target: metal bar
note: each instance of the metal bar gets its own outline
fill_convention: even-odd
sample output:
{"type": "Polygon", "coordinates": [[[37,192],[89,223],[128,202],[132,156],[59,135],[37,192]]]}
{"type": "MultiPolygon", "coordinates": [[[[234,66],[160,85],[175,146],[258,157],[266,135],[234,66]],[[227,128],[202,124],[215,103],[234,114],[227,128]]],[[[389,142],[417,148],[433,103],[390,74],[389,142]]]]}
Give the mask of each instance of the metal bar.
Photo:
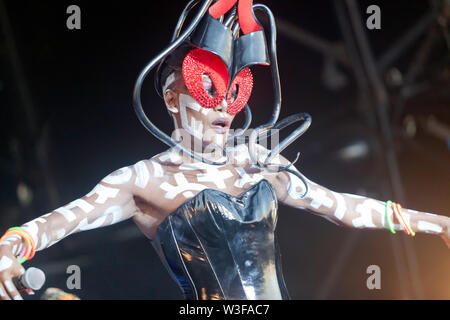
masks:
{"type": "Polygon", "coordinates": [[[296,42],[306,46],[322,54],[322,55],[331,57],[335,59],[345,65],[348,66],[350,63],[344,48],[339,45],[318,37],[291,23],[281,18],[277,18],[276,21],[278,32],[296,42]]]}
{"type": "Polygon", "coordinates": [[[436,15],[433,10],[429,10],[420,20],[403,35],[399,39],[394,45],[390,48],[378,59],[377,68],[381,74],[384,71],[395,61],[426,31],[430,24],[435,21],[436,15]]]}
{"type": "MultiPolygon", "coordinates": [[[[356,3],[352,0],[348,0],[346,3],[350,13],[350,19],[352,27],[350,27],[345,11],[344,2],[340,1],[335,1],[336,12],[351,60],[355,70],[355,76],[363,82],[357,84],[360,89],[365,87],[367,80],[370,84],[374,91],[375,99],[375,105],[381,131],[381,135],[379,141],[385,145],[388,152],[385,156],[385,161],[389,169],[391,185],[396,200],[400,202],[404,198],[392,135],[387,114],[387,109],[389,101],[387,93],[383,83],[379,77],[375,62],[366,37],[356,3]],[[355,39],[353,39],[352,28],[355,33],[355,39]],[[354,40],[358,46],[355,50],[354,40]],[[359,49],[361,57],[357,52],[359,49]],[[366,80],[363,74],[366,74],[366,80]]],[[[408,298],[411,290],[408,290],[409,283],[406,278],[406,267],[403,255],[405,253],[414,276],[412,280],[414,290],[417,297],[422,298],[421,282],[419,282],[417,261],[415,254],[410,242],[405,242],[405,237],[402,235],[403,246],[391,236],[395,262],[401,286],[402,294],[402,298],[408,298]]],[[[328,275],[318,293],[318,297],[322,299],[327,297],[332,288],[335,284],[339,274],[343,268],[346,258],[350,253],[359,234],[356,234],[348,237],[344,242],[335,260],[336,264],[333,265],[333,271],[328,275]]]]}
{"type": "MultiPolygon", "coordinates": [[[[389,102],[387,92],[380,78],[370,46],[364,28],[358,5],[355,0],[345,0],[349,12],[350,18],[355,34],[355,38],[360,49],[362,60],[368,75],[369,80],[374,91],[376,99],[376,109],[384,145],[386,149],[385,155],[389,171],[389,175],[392,187],[393,197],[397,202],[405,203],[405,199],[395,147],[389,119],[387,112],[389,102]]],[[[411,269],[412,276],[411,282],[415,295],[419,299],[423,299],[422,286],[420,281],[418,264],[414,249],[409,241],[402,235],[403,244],[406,250],[406,255],[408,260],[408,264],[411,269]]],[[[395,253],[400,255],[400,252],[395,253]]]]}
{"type": "Polygon", "coordinates": [[[3,32],[5,40],[6,51],[8,55],[13,76],[18,89],[20,102],[18,105],[22,108],[22,113],[25,119],[25,127],[28,132],[31,141],[33,142],[35,159],[37,163],[38,171],[47,194],[49,205],[56,208],[59,204],[59,197],[57,189],[54,183],[53,175],[49,166],[47,157],[48,153],[48,136],[44,133],[43,135],[39,127],[35,108],[32,97],[23,68],[17,48],[9,18],[3,0],[0,0],[0,27],[3,32]],[[39,133],[42,136],[39,138],[39,133]]]}
{"type": "MultiPolygon", "coordinates": [[[[348,19],[343,1],[333,1],[340,28],[344,39],[354,75],[355,76],[357,85],[365,102],[370,103],[375,99],[370,99],[371,95],[369,81],[364,70],[364,66],[356,45],[351,26],[348,19]]],[[[344,268],[346,261],[355,247],[357,241],[362,233],[356,232],[346,237],[339,250],[334,261],[332,270],[326,277],[318,291],[317,296],[318,299],[326,299],[329,295],[332,289],[336,284],[338,278],[344,268]]],[[[405,270],[405,264],[403,260],[400,256],[394,254],[396,267],[401,285],[402,297],[406,297],[408,291],[404,284],[408,282],[404,274],[401,270],[405,270]]],[[[374,112],[366,112],[365,116],[367,120],[375,130],[373,125],[376,121],[374,112]]],[[[393,241],[393,251],[400,252],[399,244],[393,241]]],[[[381,154],[378,154],[378,166],[384,162],[381,154]]],[[[376,141],[380,142],[379,137],[376,141]]],[[[380,146],[376,149],[382,149],[380,146]]],[[[385,190],[384,186],[381,190],[385,190]]]]}
{"type": "Polygon", "coordinates": [[[357,48],[354,42],[350,25],[346,16],[345,9],[341,1],[333,1],[334,6],[345,45],[347,54],[351,62],[350,65],[356,80],[356,84],[359,90],[361,102],[361,106],[359,110],[363,112],[364,117],[367,122],[372,128],[376,128],[376,119],[373,117],[371,109],[371,102],[372,100],[370,90],[370,86],[366,76],[364,70],[357,48]]]}

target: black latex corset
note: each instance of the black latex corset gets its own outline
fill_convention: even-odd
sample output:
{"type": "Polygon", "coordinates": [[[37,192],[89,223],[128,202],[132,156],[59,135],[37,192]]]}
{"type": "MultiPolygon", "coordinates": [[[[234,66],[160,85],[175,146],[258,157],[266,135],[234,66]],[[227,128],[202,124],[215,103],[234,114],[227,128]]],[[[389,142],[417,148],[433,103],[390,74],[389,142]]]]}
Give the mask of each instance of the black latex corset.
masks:
{"type": "Polygon", "coordinates": [[[206,189],[185,202],[165,219],[159,226],[152,243],[164,264],[181,288],[186,299],[231,299],[236,300],[251,299],[290,299],[282,275],[280,255],[274,233],[277,217],[277,198],[271,185],[267,180],[263,179],[237,197],[214,189],[206,189]]]}

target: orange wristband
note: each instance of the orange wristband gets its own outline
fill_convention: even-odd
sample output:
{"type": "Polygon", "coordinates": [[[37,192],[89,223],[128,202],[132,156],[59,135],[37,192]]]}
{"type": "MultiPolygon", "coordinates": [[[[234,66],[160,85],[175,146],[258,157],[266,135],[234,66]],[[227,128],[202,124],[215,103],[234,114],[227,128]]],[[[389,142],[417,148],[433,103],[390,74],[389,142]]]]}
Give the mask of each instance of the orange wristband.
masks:
{"type": "Polygon", "coordinates": [[[35,254],[35,244],[33,239],[29,234],[28,232],[23,229],[19,227],[15,227],[8,229],[5,233],[0,239],[1,242],[9,236],[14,234],[18,235],[25,241],[26,251],[24,255],[25,260],[29,260],[33,258],[35,254]]]}

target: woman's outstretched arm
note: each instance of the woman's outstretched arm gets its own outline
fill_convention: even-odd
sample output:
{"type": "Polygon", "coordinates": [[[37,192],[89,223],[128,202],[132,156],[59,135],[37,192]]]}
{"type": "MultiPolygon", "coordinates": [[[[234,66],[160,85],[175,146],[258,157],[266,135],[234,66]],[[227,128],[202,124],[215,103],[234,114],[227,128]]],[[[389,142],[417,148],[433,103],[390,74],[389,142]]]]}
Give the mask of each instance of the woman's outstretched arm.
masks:
{"type": "MultiPolygon", "coordinates": [[[[66,205],[26,223],[21,226],[34,240],[36,251],[44,250],[72,234],[78,232],[112,225],[133,217],[138,211],[134,201],[134,191],[148,181],[150,173],[144,160],[132,166],[122,168],[105,177],[86,195],[66,205]]],[[[21,297],[12,283],[11,279],[22,274],[25,270],[16,258],[24,245],[23,240],[20,236],[13,234],[0,242],[0,299],[20,299],[21,297]]]]}
{"type": "MultiPolygon", "coordinates": [[[[403,231],[402,226],[393,211],[390,205],[387,206],[388,211],[386,215],[386,202],[357,195],[335,192],[328,189],[305,178],[308,188],[307,194],[302,198],[305,191],[305,186],[301,180],[293,174],[284,171],[278,174],[275,184],[275,189],[280,202],[289,206],[306,210],[323,217],[338,225],[354,228],[389,229],[387,218],[388,217],[394,230],[399,231],[403,231]]],[[[403,208],[401,210],[403,216],[414,232],[420,232],[438,235],[442,237],[450,249],[450,217],[403,208]]],[[[287,159],[281,158],[282,164],[288,164],[287,159]]],[[[294,170],[299,171],[292,167],[294,170]]]]}

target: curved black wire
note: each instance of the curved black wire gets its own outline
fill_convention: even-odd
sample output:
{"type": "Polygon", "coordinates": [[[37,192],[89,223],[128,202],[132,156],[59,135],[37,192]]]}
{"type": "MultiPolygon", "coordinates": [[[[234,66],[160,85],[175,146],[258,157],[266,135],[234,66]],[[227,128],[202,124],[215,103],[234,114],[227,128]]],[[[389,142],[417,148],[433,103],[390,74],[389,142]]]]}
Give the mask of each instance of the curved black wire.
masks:
{"type": "Polygon", "coordinates": [[[249,152],[251,160],[256,166],[279,172],[284,171],[291,173],[300,179],[305,186],[305,191],[301,198],[305,197],[308,192],[308,185],[304,177],[298,172],[289,168],[298,160],[298,155],[295,161],[286,166],[285,165],[270,163],[271,160],[302,135],[304,134],[311,124],[311,116],[306,113],[301,113],[292,115],[278,122],[277,123],[281,107],[281,89],[276,50],[276,28],[275,19],[272,12],[267,6],[260,4],[255,4],[252,9],[261,10],[265,13],[269,20],[270,30],[270,50],[272,78],[274,90],[274,107],[269,122],[258,127],[253,131],[249,138],[249,152]],[[286,138],[282,141],[273,149],[269,153],[264,162],[260,162],[256,154],[256,147],[259,136],[271,130],[280,130],[298,121],[302,121],[302,124],[296,129],[286,138]]]}
{"type": "Polygon", "coordinates": [[[141,100],[141,93],[143,82],[153,68],[164,59],[187,39],[195,29],[206,12],[213,0],[204,0],[204,1],[198,13],[190,24],[182,34],[147,64],[141,72],[136,81],[133,93],[133,105],[139,120],[146,129],[156,137],[170,147],[175,147],[189,155],[196,160],[213,165],[225,165],[228,161],[228,156],[223,149],[223,153],[226,158],[225,162],[221,162],[211,161],[186,148],[170,137],[158,128],[152,123],[144,112],[141,100]]]}
{"type": "MultiPolygon", "coordinates": [[[[184,23],[188,15],[193,8],[199,4],[201,0],[191,0],[186,6],[182,12],[179,18],[176,26],[172,35],[171,42],[173,43],[179,36],[184,23]]],[[[245,122],[243,128],[236,130],[236,133],[228,138],[228,141],[231,141],[245,133],[246,130],[250,127],[252,119],[251,111],[248,105],[246,105],[244,110],[245,112],[245,122]]],[[[233,23],[237,20],[237,3],[232,8],[226,20],[224,25],[227,27],[233,27],[233,23]]],[[[159,92],[160,83],[159,82],[159,74],[156,74],[155,79],[155,87],[159,95],[163,98],[159,92]]],[[[157,73],[159,73],[159,69],[158,67],[157,73]]],[[[237,24],[238,29],[240,24],[237,24]]],[[[160,63],[161,66],[162,59],[160,63]]]]}

